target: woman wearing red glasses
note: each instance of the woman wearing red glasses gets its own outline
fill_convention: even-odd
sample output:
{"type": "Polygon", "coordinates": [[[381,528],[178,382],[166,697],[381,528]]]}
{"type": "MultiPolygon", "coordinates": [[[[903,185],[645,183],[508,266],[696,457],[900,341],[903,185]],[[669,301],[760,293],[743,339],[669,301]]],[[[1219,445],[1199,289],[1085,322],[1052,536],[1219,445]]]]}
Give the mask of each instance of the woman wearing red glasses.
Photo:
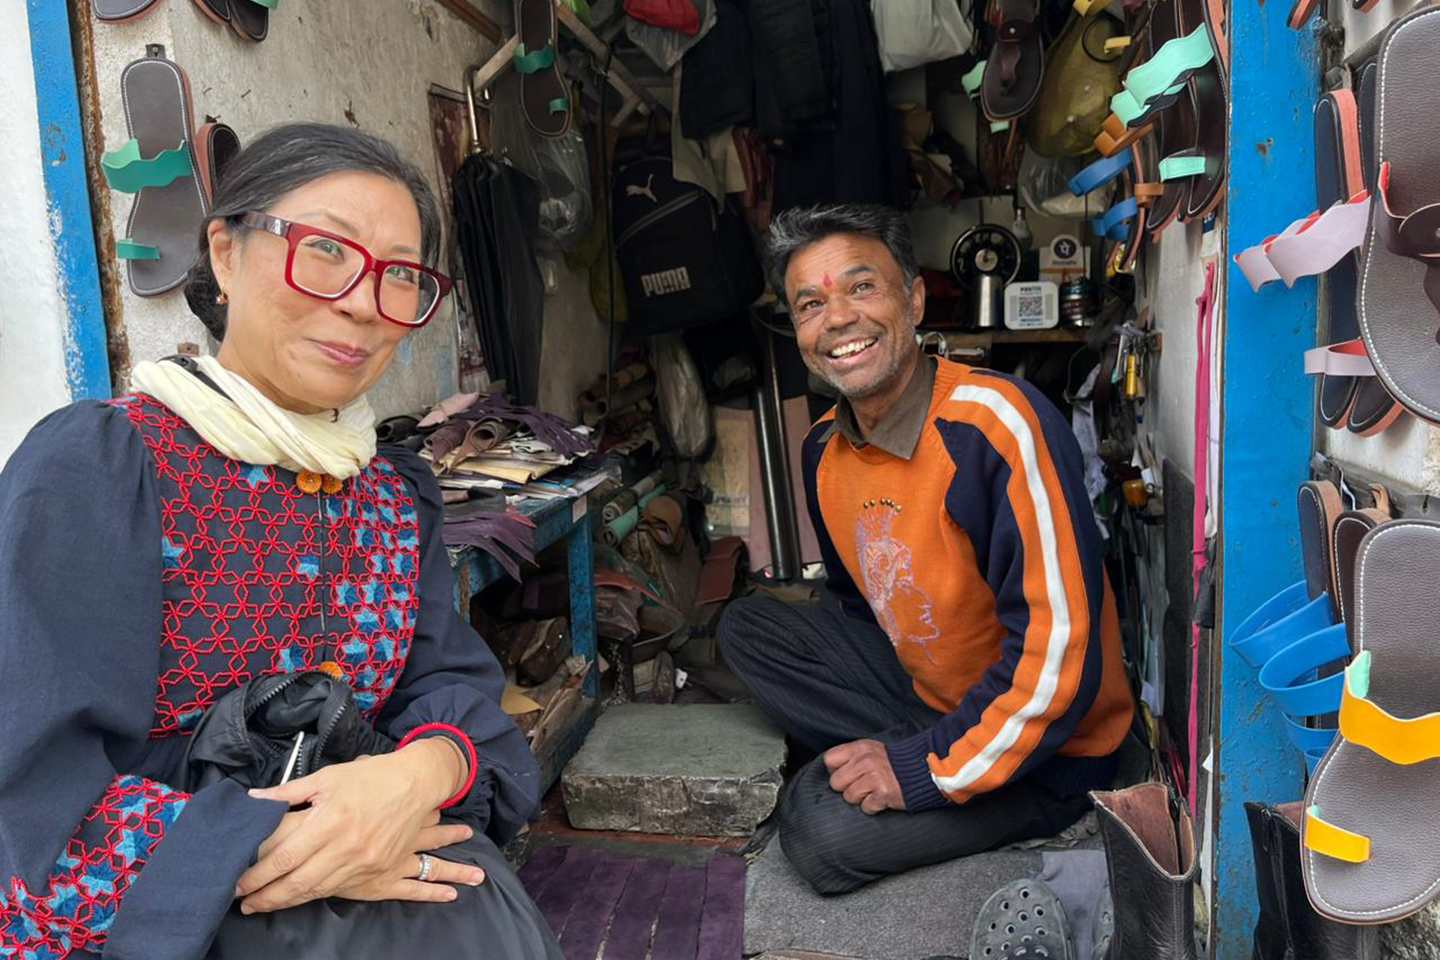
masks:
{"type": "Polygon", "coordinates": [[[264,134],[227,165],[203,233],[186,300],[221,342],[217,356],[137,365],[131,395],[64,408],[37,426],[0,475],[0,913],[0,957],[96,957],[385,957],[410,954],[559,958],[554,937],[498,851],[537,810],[541,777],[523,737],[499,707],[504,676],[484,642],[454,614],[438,487],[426,465],[406,449],[375,447],[374,416],[364,396],[389,366],[402,339],[436,315],[451,282],[430,267],[440,242],[440,213],[425,179],[387,143],[350,129],[294,124],[264,134]]]}

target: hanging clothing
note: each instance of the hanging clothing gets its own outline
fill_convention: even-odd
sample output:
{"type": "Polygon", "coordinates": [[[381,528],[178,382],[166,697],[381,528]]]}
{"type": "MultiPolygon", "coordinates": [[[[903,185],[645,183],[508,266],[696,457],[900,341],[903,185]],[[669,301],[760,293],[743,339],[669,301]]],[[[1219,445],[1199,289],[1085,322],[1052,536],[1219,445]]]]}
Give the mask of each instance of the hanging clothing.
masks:
{"type": "MultiPolygon", "coordinates": [[[[888,106],[874,27],[866,0],[815,0],[815,6],[825,14],[815,16],[817,59],[826,69],[826,85],[833,105],[826,123],[801,124],[787,136],[770,138],[774,164],[774,211],[825,203],[880,203],[904,210],[910,206],[909,161],[903,147],[903,125],[899,113],[888,106]]],[[[766,133],[765,98],[761,92],[760,113],[761,134],[766,133]]],[[[752,20],[752,33],[761,36],[752,20]]]]}
{"type": "Polygon", "coordinates": [[[168,960],[200,957],[232,905],[236,881],[287,810],[284,804],[253,799],[231,779],[189,794],[173,787],[191,730],[220,694],[252,677],[338,663],[355,692],[355,702],[378,732],[398,742],[417,731],[472,744],[482,760],[472,789],[448,813],[504,844],[538,808],[541,775],[524,738],[499,706],[505,678],[494,657],[453,608],[453,580],[441,536],[441,494],[428,466],[404,448],[385,447],[336,493],[301,493],[295,473],[283,467],[242,462],[223,455],[175,412],[147,394],[77,404],[49,416],[30,433],[0,475],[0,752],[0,956],[113,956],[168,960]]]}
{"type": "Polygon", "coordinates": [[[514,166],[486,155],[468,157],[456,175],[454,185],[454,210],[469,295],[479,327],[482,352],[492,381],[504,380],[508,392],[523,404],[538,401],[544,308],[544,286],[536,256],[539,233],[539,185],[514,166]]]}
{"type": "Polygon", "coordinates": [[[679,126],[685,139],[700,141],[729,127],[753,124],[755,95],[750,32],[740,0],[716,0],[716,26],[685,55],[682,66],[689,81],[679,93],[679,126]]]}

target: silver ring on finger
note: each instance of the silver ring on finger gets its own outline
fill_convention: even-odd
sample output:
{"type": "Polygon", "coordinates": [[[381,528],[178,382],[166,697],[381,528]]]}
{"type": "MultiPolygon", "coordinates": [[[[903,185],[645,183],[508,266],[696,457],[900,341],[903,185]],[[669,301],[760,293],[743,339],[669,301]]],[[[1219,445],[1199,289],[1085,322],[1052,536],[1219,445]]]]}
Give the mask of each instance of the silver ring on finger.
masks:
{"type": "Polygon", "coordinates": [[[421,882],[427,882],[432,874],[434,863],[434,859],[425,853],[419,853],[420,866],[418,874],[416,879],[421,882]]]}

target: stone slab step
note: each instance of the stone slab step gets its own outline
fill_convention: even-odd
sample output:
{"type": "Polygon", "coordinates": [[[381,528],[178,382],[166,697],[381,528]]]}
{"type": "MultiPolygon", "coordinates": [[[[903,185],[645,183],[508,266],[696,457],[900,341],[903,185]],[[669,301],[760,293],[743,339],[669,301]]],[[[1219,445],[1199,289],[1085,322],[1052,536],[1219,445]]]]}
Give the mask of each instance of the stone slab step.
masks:
{"type": "Polygon", "coordinates": [[[609,708],[601,716],[579,752],[566,767],[561,780],[569,823],[577,829],[629,831],[695,836],[747,836],[774,810],[781,788],[785,747],[783,734],[756,706],[741,704],[705,704],[673,705],[627,704],[609,708]]]}

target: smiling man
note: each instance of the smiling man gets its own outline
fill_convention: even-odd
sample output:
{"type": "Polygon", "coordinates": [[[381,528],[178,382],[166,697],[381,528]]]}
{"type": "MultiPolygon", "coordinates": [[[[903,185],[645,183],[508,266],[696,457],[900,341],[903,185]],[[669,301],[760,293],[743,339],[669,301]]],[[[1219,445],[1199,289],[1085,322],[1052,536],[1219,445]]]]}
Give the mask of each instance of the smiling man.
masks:
{"type": "Polygon", "coordinates": [[[763,707],[792,737],[820,755],[798,774],[781,802],[780,839],[795,868],[821,893],[841,893],[888,874],[1063,830],[1087,811],[1086,790],[1108,786],[1135,709],[1121,659],[1118,620],[1101,559],[1100,537],[1084,487],[1081,452],[1061,413],[1032,387],[1016,378],[920,355],[914,334],[925,293],[904,216],[887,208],[846,205],[786,212],[774,220],[768,240],[774,282],[790,305],[798,345],[806,365],[841,394],[835,409],[813,428],[805,444],[805,487],[829,577],[819,606],[793,606],[765,596],[740,600],[728,609],[719,631],[724,656],[763,707]]]}

